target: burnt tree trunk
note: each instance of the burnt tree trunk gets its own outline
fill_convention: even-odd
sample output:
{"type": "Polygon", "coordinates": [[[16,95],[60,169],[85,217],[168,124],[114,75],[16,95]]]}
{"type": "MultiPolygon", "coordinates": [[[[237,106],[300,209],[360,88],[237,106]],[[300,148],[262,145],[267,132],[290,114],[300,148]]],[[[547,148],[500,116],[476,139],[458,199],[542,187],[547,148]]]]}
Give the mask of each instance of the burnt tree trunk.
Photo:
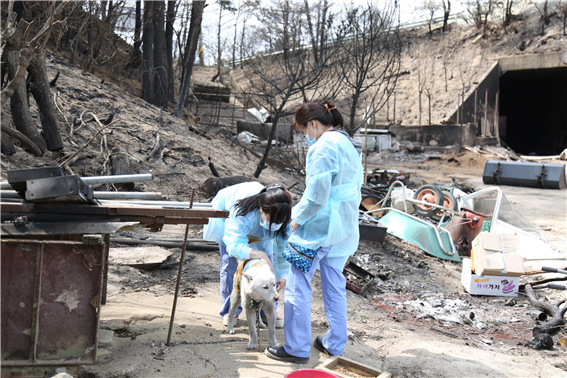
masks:
{"type": "Polygon", "coordinates": [[[222,2],[218,2],[220,3],[219,12],[218,26],[217,37],[217,74],[213,77],[211,81],[214,82],[218,79],[220,83],[221,75],[221,66],[222,60],[221,62],[222,52],[221,40],[222,12],[223,9],[222,2]]]}
{"type": "Polygon", "coordinates": [[[243,65],[244,57],[243,53],[244,43],[245,34],[246,24],[246,19],[244,19],[241,36],[240,43],[240,68],[243,69],[243,65]]]}
{"type": "Polygon", "coordinates": [[[269,157],[269,154],[271,150],[272,145],[272,141],[273,141],[277,131],[277,127],[280,116],[281,108],[273,118],[272,125],[269,133],[266,148],[264,154],[259,163],[256,170],[253,175],[255,178],[259,178],[259,177],[262,172],[266,167],[266,163],[269,157]]]}
{"type": "Polygon", "coordinates": [[[32,94],[38,105],[43,130],[42,135],[46,143],[47,149],[51,151],[57,151],[62,149],[63,145],[60,134],[58,118],[54,101],[47,76],[44,53],[40,53],[31,61],[28,67],[28,71],[31,76],[30,89],[32,94]]]}
{"type": "MultiPolygon", "coordinates": [[[[43,153],[46,148],[46,143],[38,132],[37,128],[32,119],[30,112],[26,88],[26,81],[22,80],[14,92],[10,99],[10,106],[15,128],[32,141],[43,153]]],[[[8,79],[12,80],[16,73],[19,63],[19,53],[22,46],[14,45],[9,43],[6,47],[6,57],[8,72],[8,79]]],[[[14,41],[21,41],[23,36],[21,34],[18,38],[11,39],[14,41]]],[[[19,26],[15,34],[24,32],[19,26]]]]}
{"type": "Polygon", "coordinates": [[[201,30],[201,23],[205,2],[195,0],[192,4],[191,19],[185,54],[186,58],[184,65],[184,73],[180,90],[179,96],[174,114],[176,117],[181,118],[182,110],[187,101],[189,93],[189,86],[198,43],[201,30]]]}
{"type": "Polygon", "coordinates": [[[155,72],[154,67],[154,60],[153,43],[154,39],[153,16],[153,1],[148,1],[144,1],[143,24],[143,38],[142,36],[143,48],[142,75],[142,99],[150,103],[154,104],[154,76],[155,72]]]}
{"type": "Polygon", "coordinates": [[[328,1],[324,0],[322,7],[322,14],[319,26],[319,57],[320,61],[324,61],[326,54],[326,49],[325,45],[327,38],[327,31],[325,27],[327,24],[327,13],[329,6],[328,1]]]}
{"type": "Polygon", "coordinates": [[[101,20],[104,22],[107,16],[106,12],[107,6],[108,1],[101,1],[101,20]]]}
{"type": "Polygon", "coordinates": [[[132,54],[126,68],[127,70],[129,67],[136,68],[140,68],[142,59],[141,54],[141,49],[140,49],[142,42],[141,38],[142,28],[142,20],[141,1],[139,0],[136,3],[135,18],[134,41],[132,54]]]}
{"type": "Polygon", "coordinates": [[[442,30],[443,32],[447,32],[448,30],[448,22],[451,8],[451,4],[449,0],[447,2],[443,1],[442,5],[443,5],[444,12],[443,21],[443,25],[442,30]]]}
{"type": "Polygon", "coordinates": [[[355,124],[356,111],[359,101],[360,92],[359,94],[358,90],[353,96],[350,106],[350,109],[351,113],[349,117],[349,122],[348,127],[346,130],[350,136],[354,135],[355,131],[356,133],[357,128],[355,124]]]}
{"type": "Polygon", "coordinates": [[[153,48],[154,58],[155,78],[154,91],[154,104],[159,107],[166,108],[168,103],[168,67],[165,32],[164,26],[165,22],[165,1],[155,1],[153,14],[154,18],[154,44],[153,48]]]}
{"type": "Polygon", "coordinates": [[[314,59],[316,65],[318,64],[319,60],[318,53],[318,49],[317,42],[314,31],[313,24],[311,17],[311,12],[309,6],[308,0],[304,0],[305,13],[307,17],[307,23],[309,35],[311,39],[311,42],[314,59]]]}
{"type": "Polygon", "coordinates": [[[153,14],[154,18],[154,66],[155,70],[154,81],[154,100],[153,104],[163,108],[167,108],[168,96],[167,98],[169,90],[167,88],[168,81],[167,76],[167,50],[165,44],[165,31],[164,27],[165,21],[165,1],[154,1],[154,10],[153,14]]]}
{"type": "Polygon", "coordinates": [[[165,1],[154,1],[154,67],[156,72],[154,77],[155,81],[154,88],[154,104],[162,108],[166,108],[167,106],[169,89],[168,88],[167,67],[167,50],[165,44],[165,31],[164,27],[165,21],[165,1]]]}
{"type": "Polygon", "coordinates": [[[166,29],[165,34],[167,54],[167,63],[168,85],[168,100],[174,103],[174,83],[173,60],[173,36],[174,32],[173,27],[175,20],[176,15],[175,8],[176,1],[174,0],[172,1],[168,1],[166,21],[166,29]]]}
{"type": "Polygon", "coordinates": [[[428,98],[428,125],[431,125],[431,96],[428,92],[427,96],[428,98]]]}
{"type": "Polygon", "coordinates": [[[419,105],[418,104],[419,110],[419,126],[422,126],[422,92],[419,92],[419,97],[418,101],[419,105]]]}

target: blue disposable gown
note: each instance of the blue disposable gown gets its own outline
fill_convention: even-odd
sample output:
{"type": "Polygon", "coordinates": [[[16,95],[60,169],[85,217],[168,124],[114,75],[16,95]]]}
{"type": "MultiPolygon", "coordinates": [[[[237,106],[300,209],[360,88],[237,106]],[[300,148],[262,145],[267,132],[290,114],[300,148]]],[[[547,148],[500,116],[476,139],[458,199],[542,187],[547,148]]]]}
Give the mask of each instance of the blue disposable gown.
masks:
{"type": "MultiPolygon", "coordinates": [[[[294,232],[290,239],[291,242],[313,249],[332,246],[327,258],[347,257],[354,254],[358,247],[359,239],[358,211],[361,200],[361,187],[363,180],[363,171],[361,161],[361,156],[348,136],[341,132],[335,131],[326,131],[309,149],[306,159],[306,189],[300,201],[293,209],[292,220],[300,225],[294,232]]],[[[336,260],[345,262],[343,258],[336,260]]]]}
{"type": "Polygon", "coordinates": [[[257,194],[265,187],[257,182],[248,182],[231,186],[218,192],[212,202],[213,208],[219,210],[230,210],[229,216],[226,220],[222,218],[210,218],[208,224],[204,226],[203,239],[225,244],[229,255],[241,261],[249,258],[251,250],[255,249],[265,252],[273,261],[276,279],[286,279],[290,265],[281,255],[291,233],[291,227],[289,223],[286,232],[286,238],[282,238],[281,235],[275,236],[275,232],[269,231],[260,225],[261,215],[259,209],[250,212],[243,216],[236,216],[237,211],[232,206],[239,200],[257,194]]]}

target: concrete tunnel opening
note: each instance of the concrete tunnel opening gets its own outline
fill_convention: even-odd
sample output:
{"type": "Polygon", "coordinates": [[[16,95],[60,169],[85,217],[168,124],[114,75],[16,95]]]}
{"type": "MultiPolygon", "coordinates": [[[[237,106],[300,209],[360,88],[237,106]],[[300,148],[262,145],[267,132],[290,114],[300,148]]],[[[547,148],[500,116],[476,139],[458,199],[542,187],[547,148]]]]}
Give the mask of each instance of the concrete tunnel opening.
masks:
{"type": "Polygon", "coordinates": [[[554,155],[560,154],[567,146],[567,68],[547,68],[545,69],[532,69],[509,71],[503,73],[499,80],[500,95],[499,112],[499,128],[500,138],[511,148],[519,154],[554,155]]]}

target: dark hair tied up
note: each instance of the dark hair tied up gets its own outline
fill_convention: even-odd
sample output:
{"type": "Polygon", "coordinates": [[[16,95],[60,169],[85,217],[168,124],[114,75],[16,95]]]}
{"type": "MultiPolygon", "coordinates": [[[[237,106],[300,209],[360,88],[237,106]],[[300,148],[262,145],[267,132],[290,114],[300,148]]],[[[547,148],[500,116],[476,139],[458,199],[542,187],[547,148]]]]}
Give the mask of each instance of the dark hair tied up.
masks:
{"type": "Polygon", "coordinates": [[[307,123],[313,120],[317,120],[327,127],[332,126],[335,128],[343,128],[343,119],[342,115],[335,105],[333,101],[324,101],[322,104],[311,102],[302,104],[297,110],[295,114],[295,123],[294,128],[300,131],[304,129],[307,123]]]}

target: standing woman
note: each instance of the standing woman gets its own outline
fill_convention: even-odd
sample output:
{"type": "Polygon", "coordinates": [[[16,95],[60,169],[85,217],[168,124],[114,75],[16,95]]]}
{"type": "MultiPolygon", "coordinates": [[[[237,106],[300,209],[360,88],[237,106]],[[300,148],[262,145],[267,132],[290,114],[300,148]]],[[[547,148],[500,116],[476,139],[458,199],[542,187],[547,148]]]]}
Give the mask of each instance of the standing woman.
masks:
{"type": "MultiPolygon", "coordinates": [[[[248,182],[231,186],[218,192],[212,202],[212,208],[219,210],[230,210],[229,216],[226,220],[221,218],[211,218],[208,224],[204,226],[203,239],[217,242],[219,246],[221,262],[220,273],[220,289],[222,306],[220,314],[223,318],[223,324],[227,325],[234,274],[237,270],[238,260],[242,261],[248,259],[260,259],[267,263],[275,273],[277,282],[276,291],[285,285],[290,264],[283,258],[281,253],[288,241],[291,231],[290,221],[291,217],[292,203],[291,195],[285,190],[283,186],[278,184],[265,187],[258,182],[248,182]]],[[[281,328],[283,324],[283,319],[276,318],[276,327],[281,328]]],[[[237,312],[237,317],[243,309],[239,308],[237,312]]]]}
{"type": "Polygon", "coordinates": [[[361,199],[361,187],[363,180],[363,171],[361,161],[361,144],[356,142],[343,130],[343,117],[332,102],[320,103],[303,103],[295,113],[295,128],[303,132],[306,142],[310,146],[306,158],[306,189],[300,201],[293,209],[291,227],[293,233],[284,253],[288,258],[287,252],[295,253],[287,283],[285,294],[285,345],[266,349],[266,354],[273,359],[298,363],[308,363],[311,346],[311,313],[312,293],[311,282],[316,269],[320,269],[321,283],[326,317],[330,326],[325,336],[318,336],[313,343],[316,348],[331,355],[341,355],[347,342],[347,324],[346,281],[342,273],[346,260],[357,251],[359,241],[358,210],[361,199]],[[303,256],[312,256],[312,266],[308,267],[310,261],[303,256]]]}

